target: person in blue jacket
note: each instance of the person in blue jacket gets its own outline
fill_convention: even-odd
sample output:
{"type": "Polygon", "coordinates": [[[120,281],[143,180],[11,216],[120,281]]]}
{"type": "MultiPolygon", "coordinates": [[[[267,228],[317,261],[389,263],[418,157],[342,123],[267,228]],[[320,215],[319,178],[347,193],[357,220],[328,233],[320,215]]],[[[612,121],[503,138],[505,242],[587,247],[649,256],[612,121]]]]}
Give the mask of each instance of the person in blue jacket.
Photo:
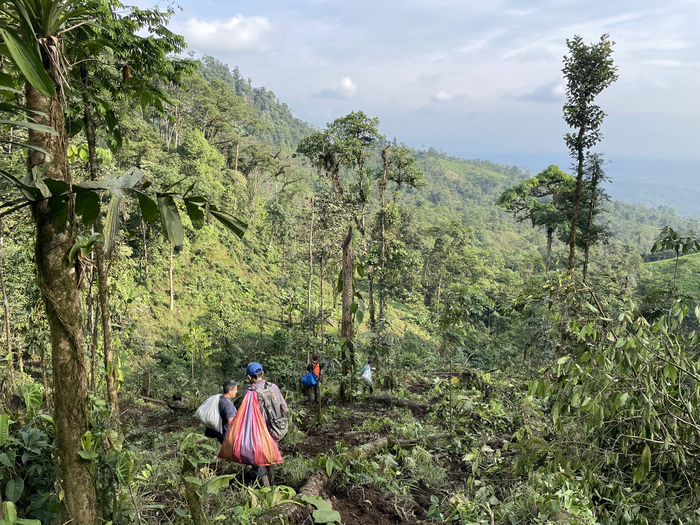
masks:
{"type": "Polygon", "coordinates": [[[307,372],[315,374],[318,382],[314,385],[308,386],[306,387],[308,399],[310,403],[318,402],[319,394],[319,385],[321,376],[323,373],[323,365],[319,363],[319,355],[314,355],[312,360],[307,367],[307,372]]]}

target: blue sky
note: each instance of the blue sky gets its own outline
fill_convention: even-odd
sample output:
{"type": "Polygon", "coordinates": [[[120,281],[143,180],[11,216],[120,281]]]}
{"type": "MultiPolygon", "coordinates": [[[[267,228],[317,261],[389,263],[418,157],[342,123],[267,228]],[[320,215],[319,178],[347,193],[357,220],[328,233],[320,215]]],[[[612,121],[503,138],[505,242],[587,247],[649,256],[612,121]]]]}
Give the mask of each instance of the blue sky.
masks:
{"type": "Polygon", "coordinates": [[[621,79],[599,97],[599,103],[608,114],[603,129],[605,139],[600,148],[621,167],[632,158],[638,164],[645,159],[686,162],[700,160],[700,104],[697,97],[700,84],[700,2],[671,0],[505,1],[405,0],[401,1],[261,0],[236,2],[176,0],[181,8],[173,18],[172,29],[186,36],[190,50],[215,56],[253,79],[254,85],[267,87],[293,108],[297,117],[320,126],[355,109],[380,118],[382,133],[417,147],[422,145],[441,147],[450,154],[520,164],[537,171],[551,162],[568,163],[562,136],[568,131],[562,119],[563,85],[561,70],[566,38],[580,33],[588,43],[608,32],[616,43],[614,56],[621,79]]]}

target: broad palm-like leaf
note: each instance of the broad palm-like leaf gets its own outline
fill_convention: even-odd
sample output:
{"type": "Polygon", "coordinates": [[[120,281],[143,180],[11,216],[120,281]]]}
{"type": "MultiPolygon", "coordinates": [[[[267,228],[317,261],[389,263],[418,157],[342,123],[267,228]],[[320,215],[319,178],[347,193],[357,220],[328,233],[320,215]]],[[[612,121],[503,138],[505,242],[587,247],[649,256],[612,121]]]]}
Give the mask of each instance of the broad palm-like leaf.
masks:
{"type": "Polygon", "coordinates": [[[57,37],[86,22],[87,9],[74,7],[78,0],[11,0],[0,5],[0,14],[4,15],[4,20],[0,20],[0,32],[9,55],[29,83],[46,96],[50,97],[55,94],[55,87],[45,68],[42,58],[42,50],[59,71],[65,70],[65,61],[57,37]]]}
{"type": "Polygon", "coordinates": [[[0,34],[3,38],[11,57],[26,78],[28,82],[43,94],[48,97],[54,96],[55,91],[54,86],[43,65],[38,47],[26,42],[11,28],[0,29],[0,34]]]}

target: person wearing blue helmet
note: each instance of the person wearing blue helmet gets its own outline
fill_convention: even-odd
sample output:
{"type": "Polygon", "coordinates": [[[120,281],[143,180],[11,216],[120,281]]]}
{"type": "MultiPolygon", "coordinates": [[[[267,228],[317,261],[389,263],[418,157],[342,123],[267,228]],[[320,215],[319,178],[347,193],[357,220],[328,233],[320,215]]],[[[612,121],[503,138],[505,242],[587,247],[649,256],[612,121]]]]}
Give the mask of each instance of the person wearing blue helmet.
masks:
{"type": "MultiPolygon", "coordinates": [[[[289,410],[287,405],[278,386],[263,379],[264,372],[261,363],[253,362],[246,367],[246,374],[250,383],[243,391],[244,396],[248,390],[253,390],[257,391],[268,390],[273,394],[282,416],[284,416],[289,410]]],[[[254,472],[261,480],[266,488],[274,484],[274,465],[269,466],[253,466],[254,472]]],[[[263,417],[268,425],[270,424],[267,411],[261,410],[263,417]]],[[[259,401],[260,403],[260,396],[258,396],[259,401]]]]}

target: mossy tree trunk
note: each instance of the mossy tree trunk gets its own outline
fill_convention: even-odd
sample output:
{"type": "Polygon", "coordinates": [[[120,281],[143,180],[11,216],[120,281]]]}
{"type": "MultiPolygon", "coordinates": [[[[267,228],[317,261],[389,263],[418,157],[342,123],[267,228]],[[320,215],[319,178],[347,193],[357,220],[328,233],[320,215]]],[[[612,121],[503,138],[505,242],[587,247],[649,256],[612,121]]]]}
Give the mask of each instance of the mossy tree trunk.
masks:
{"type": "MultiPolygon", "coordinates": [[[[75,240],[74,204],[71,196],[68,201],[68,212],[65,217],[57,216],[46,199],[33,204],[32,211],[36,226],[35,255],[38,283],[44,300],[51,336],[54,389],[54,419],[56,431],[56,485],[63,495],[59,522],[74,525],[92,525],[97,521],[96,494],[89,462],[80,457],[82,435],[89,429],[88,395],[86,365],[83,347],[82,320],[76,266],[70,264],[68,255],[75,240]]],[[[56,88],[56,95],[47,97],[27,83],[26,88],[26,107],[39,124],[51,126],[58,136],[29,129],[29,144],[43,148],[49,153],[51,164],[45,176],[72,184],[67,159],[67,142],[63,109],[61,102],[60,75],[48,55],[58,50],[50,49],[44,56],[44,65],[56,88]]],[[[48,161],[46,154],[30,149],[27,162],[29,170],[48,161]]]]}

